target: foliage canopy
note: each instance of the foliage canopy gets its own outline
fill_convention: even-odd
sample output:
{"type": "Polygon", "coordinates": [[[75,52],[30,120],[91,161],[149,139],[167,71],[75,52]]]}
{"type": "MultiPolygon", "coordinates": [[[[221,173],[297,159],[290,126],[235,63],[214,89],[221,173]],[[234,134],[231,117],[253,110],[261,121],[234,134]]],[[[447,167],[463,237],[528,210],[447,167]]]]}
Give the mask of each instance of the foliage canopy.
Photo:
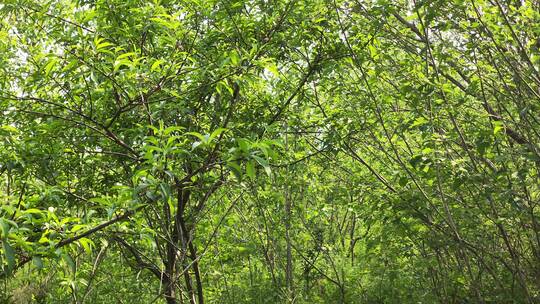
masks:
{"type": "Polygon", "coordinates": [[[191,0],[5,0],[0,3],[0,231],[1,302],[14,303],[143,303],[540,303],[540,115],[540,2],[535,0],[408,1],[366,0],[213,1],[191,0]]]}

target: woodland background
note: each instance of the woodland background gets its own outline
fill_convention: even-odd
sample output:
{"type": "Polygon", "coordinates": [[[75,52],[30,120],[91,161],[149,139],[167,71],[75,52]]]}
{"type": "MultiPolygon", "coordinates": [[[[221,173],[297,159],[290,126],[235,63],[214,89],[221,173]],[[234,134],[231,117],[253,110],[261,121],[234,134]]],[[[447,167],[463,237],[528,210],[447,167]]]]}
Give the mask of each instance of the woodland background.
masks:
{"type": "Polygon", "coordinates": [[[0,302],[5,303],[458,303],[540,303],[540,132],[540,2],[535,0],[350,0],[210,0],[1,0],[0,9],[0,302]]]}

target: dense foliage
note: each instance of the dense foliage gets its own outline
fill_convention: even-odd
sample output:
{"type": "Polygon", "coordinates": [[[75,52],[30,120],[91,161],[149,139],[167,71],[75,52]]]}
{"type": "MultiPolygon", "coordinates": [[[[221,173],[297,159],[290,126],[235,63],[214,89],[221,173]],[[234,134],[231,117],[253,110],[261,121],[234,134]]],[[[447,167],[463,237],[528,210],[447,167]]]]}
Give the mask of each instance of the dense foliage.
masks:
{"type": "Polygon", "coordinates": [[[1,303],[540,303],[540,2],[536,0],[355,0],[223,0],[0,0],[0,263],[1,303]]]}

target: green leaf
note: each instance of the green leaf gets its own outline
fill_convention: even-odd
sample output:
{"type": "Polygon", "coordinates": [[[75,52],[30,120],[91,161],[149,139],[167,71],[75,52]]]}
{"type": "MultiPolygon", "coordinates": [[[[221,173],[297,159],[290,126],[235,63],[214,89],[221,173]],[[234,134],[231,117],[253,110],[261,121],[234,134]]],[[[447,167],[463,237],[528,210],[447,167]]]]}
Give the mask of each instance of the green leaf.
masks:
{"type": "Polygon", "coordinates": [[[94,40],[94,44],[97,51],[101,51],[100,50],[112,45],[113,45],[112,43],[105,41],[105,38],[96,37],[94,40]]]}
{"type": "Polygon", "coordinates": [[[218,128],[212,132],[208,138],[208,142],[210,142],[224,132],[228,130],[224,128],[218,128]]]}
{"type": "Polygon", "coordinates": [[[500,131],[504,129],[504,124],[502,122],[498,121],[493,121],[494,128],[493,129],[493,134],[495,135],[500,132],[500,131]]]}
{"type": "Polygon", "coordinates": [[[15,127],[11,125],[2,125],[0,128],[3,130],[13,133],[19,133],[19,130],[15,127]]]}
{"type": "Polygon", "coordinates": [[[7,239],[2,240],[3,246],[4,255],[6,258],[7,263],[9,272],[14,269],[15,265],[15,254],[13,249],[7,240],[7,239]]]}
{"type": "Polygon", "coordinates": [[[242,171],[240,165],[236,162],[230,161],[232,162],[228,162],[227,165],[231,170],[238,180],[241,181],[242,179],[242,171]]]}
{"type": "Polygon", "coordinates": [[[249,160],[246,164],[246,173],[249,178],[254,179],[255,177],[255,164],[253,160],[249,160]]]}
{"type": "MultiPolygon", "coordinates": [[[[176,29],[179,25],[179,23],[173,21],[161,19],[162,18],[152,17],[154,18],[150,18],[150,20],[169,29],[173,29],[172,30],[176,29]]],[[[171,16],[164,14],[162,14],[158,15],[166,18],[171,19],[171,16]]]]}
{"type": "Polygon", "coordinates": [[[51,58],[48,62],[44,69],[46,77],[47,75],[48,77],[50,73],[56,64],[57,64],[58,60],[57,58],[51,58]]]}
{"type": "Polygon", "coordinates": [[[197,132],[188,132],[184,134],[189,135],[191,135],[196,137],[200,139],[202,143],[206,141],[206,138],[201,134],[197,132]]]}
{"type": "Polygon", "coordinates": [[[94,245],[94,244],[90,239],[86,238],[80,238],[78,242],[83,248],[87,254],[91,254],[92,252],[92,248],[94,245]]]}
{"type": "Polygon", "coordinates": [[[159,71],[161,66],[164,62],[163,60],[159,59],[160,60],[156,60],[152,65],[150,69],[152,72],[159,71]]]}
{"type": "Polygon", "coordinates": [[[119,55],[116,59],[117,61],[122,60],[122,59],[131,57],[136,56],[136,53],[132,52],[126,52],[126,53],[119,55]]]}
{"type": "Polygon", "coordinates": [[[35,208],[31,208],[26,210],[25,210],[21,213],[26,214],[37,214],[41,215],[45,212],[43,211],[35,208]]]}
{"type": "Polygon", "coordinates": [[[9,223],[3,218],[0,218],[0,228],[2,231],[2,239],[7,239],[9,232],[9,231],[11,227],[9,223]]]}
{"type": "Polygon", "coordinates": [[[264,169],[267,175],[270,176],[271,176],[271,169],[269,165],[268,161],[256,155],[252,155],[252,158],[256,160],[264,169]]]}
{"type": "Polygon", "coordinates": [[[241,138],[239,139],[238,140],[238,145],[240,148],[242,152],[247,153],[252,145],[250,141],[246,139],[241,138]]]}
{"type": "Polygon", "coordinates": [[[277,77],[279,76],[279,72],[278,68],[273,62],[269,62],[265,67],[268,71],[270,71],[273,75],[277,77]]]}
{"type": "Polygon", "coordinates": [[[172,195],[171,192],[171,188],[169,184],[165,183],[160,183],[160,189],[162,194],[165,199],[169,199],[172,195]]]}
{"type": "Polygon", "coordinates": [[[79,224],[77,224],[73,226],[71,230],[72,233],[76,232],[87,227],[87,225],[79,224]]]}
{"type": "Polygon", "coordinates": [[[42,258],[38,256],[34,256],[32,259],[33,264],[37,267],[38,270],[44,269],[42,268],[44,267],[42,258]]]}
{"type": "Polygon", "coordinates": [[[120,60],[116,60],[114,64],[113,72],[117,72],[122,66],[125,66],[129,68],[132,67],[133,64],[132,61],[131,61],[127,59],[122,59],[120,60]]]}
{"type": "Polygon", "coordinates": [[[229,57],[231,61],[232,65],[238,65],[239,61],[240,63],[240,58],[237,52],[233,51],[231,51],[229,55],[229,57]]]}
{"type": "Polygon", "coordinates": [[[198,147],[204,144],[202,143],[204,142],[198,141],[194,142],[193,142],[192,146],[192,150],[194,150],[198,147]]]}
{"type": "Polygon", "coordinates": [[[66,263],[72,272],[75,273],[76,271],[76,265],[72,258],[69,254],[65,253],[64,252],[61,256],[62,258],[66,263]]]}
{"type": "Polygon", "coordinates": [[[409,178],[405,176],[401,176],[398,181],[399,185],[403,187],[407,185],[409,179],[407,179],[409,178]]]}

